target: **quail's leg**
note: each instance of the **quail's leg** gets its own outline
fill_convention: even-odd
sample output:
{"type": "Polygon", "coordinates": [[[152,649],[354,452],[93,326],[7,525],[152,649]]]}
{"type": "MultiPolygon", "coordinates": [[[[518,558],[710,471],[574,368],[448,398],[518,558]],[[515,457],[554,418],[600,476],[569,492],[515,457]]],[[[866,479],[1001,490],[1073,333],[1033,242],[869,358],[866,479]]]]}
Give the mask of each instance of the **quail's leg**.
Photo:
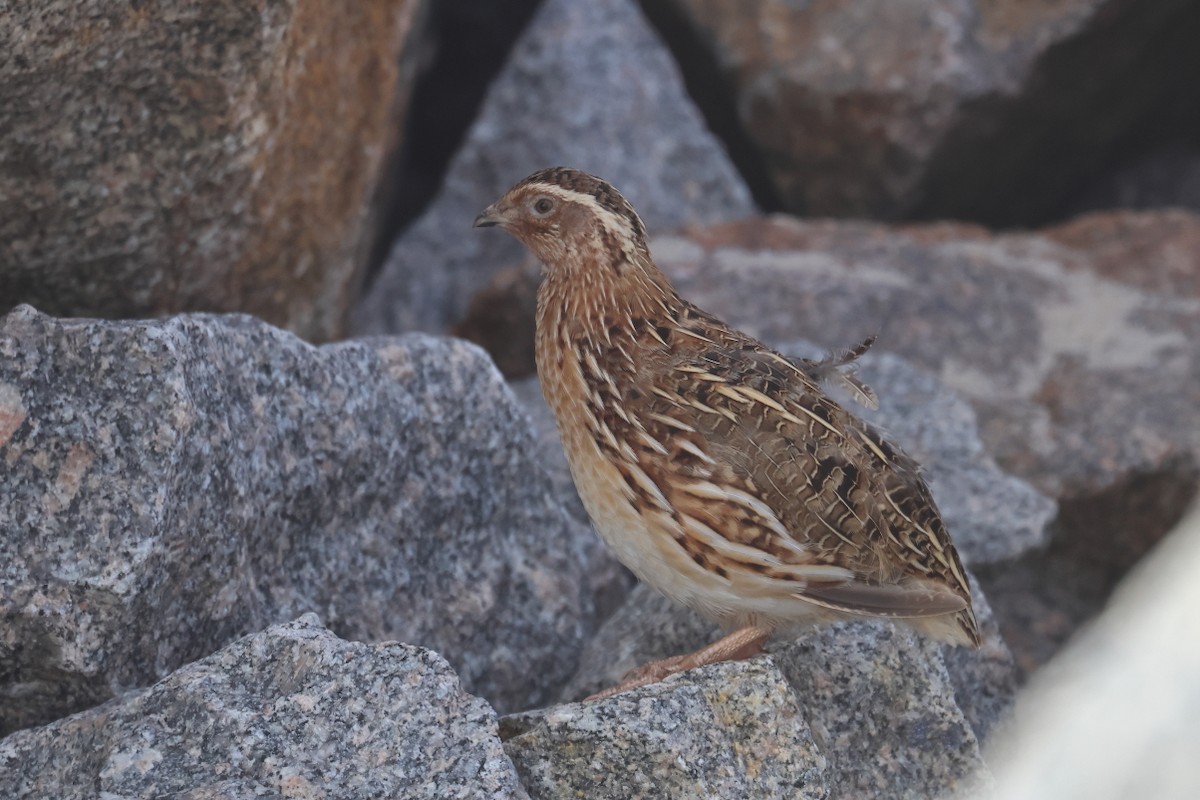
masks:
{"type": "Polygon", "coordinates": [[[751,626],[733,632],[713,643],[692,653],[651,662],[631,671],[624,676],[621,683],[588,697],[588,701],[605,699],[628,690],[654,683],[676,673],[719,662],[746,659],[758,654],[771,634],[771,628],[751,626]]]}

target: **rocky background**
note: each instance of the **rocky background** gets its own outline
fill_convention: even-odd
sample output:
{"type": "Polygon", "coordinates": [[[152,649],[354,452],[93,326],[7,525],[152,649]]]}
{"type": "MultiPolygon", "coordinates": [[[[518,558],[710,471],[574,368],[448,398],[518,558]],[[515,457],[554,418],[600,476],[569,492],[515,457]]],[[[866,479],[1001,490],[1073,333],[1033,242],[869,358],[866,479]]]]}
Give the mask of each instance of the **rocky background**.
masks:
{"type": "Polygon", "coordinates": [[[93,4],[32,0],[0,14],[0,535],[0,797],[969,797],[998,788],[1002,796],[1118,796],[1153,761],[1154,797],[1200,794],[1184,745],[1200,735],[1186,707],[1200,662],[1194,607],[1195,531],[1172,534],[1200,487],[1200,17],[1195,2],[782,0],[373,0],[342,6],[307,0],[93,4]],[[599,545],[577,500],[532,371],[532,308],[538,269],[509,237],[470,231],[472,217],[528,171],[555,163],[577,166],[611,179],[644,215],[655,256],[686,296],[791,354],[810,354],[880,335],[861,372],[882,398],[876,421],[921,462],[970,572],[986,640],[979,652],[942,648],[882,622],[861,622],[806,632],[747,662],[713,666],[595,704],[576,702],[642,661],[702,645],[716,631],[633,582],[599,545]],[[1104,777],[1057,747],[1085,739],[1103,755],[1104,777]],[[1164,551],[1124,587],[1124,575],[1165,537],[1164,551]],[[1119,602],[1077,638],[1118,588],[1119,602]]]}

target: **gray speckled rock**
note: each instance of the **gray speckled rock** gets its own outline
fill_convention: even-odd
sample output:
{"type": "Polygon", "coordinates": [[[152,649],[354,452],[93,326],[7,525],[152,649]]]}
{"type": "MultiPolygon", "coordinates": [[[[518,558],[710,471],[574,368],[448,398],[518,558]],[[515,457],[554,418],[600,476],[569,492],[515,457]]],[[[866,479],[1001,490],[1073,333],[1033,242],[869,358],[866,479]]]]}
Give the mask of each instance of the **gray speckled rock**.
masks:
{"type": "Polygon", "coordinates": [[[898,797],[923,798],[965,794],[990,780],[972,728],[956,703],[953,684],[940,658],[940,646],[887,623],[877,621],[820,628],[791,642],[774,656],[799,697],[803,697],[812,732],[830,760],[830,784],[832,797],[898,797]]]}
{"type": "MultiPolygon", "coordinates": [[[[830,797],[928,797],[966,790],[987,779],[973,723],[955,697],[957,687],[942,659],[942,647],[880,620],[803,629],[790,636],[781,634],[770,646],[768,655],[722,667],[721,690],[735,694],[745,691],[743,682],[755,683],[765,663],[775,663],[783,673],[798,703],[802,746],[809,732],[827,762],[825,777],[830,797]]],[[[715,639],[720,633],[698,616],[639,585],[619,612],[607,621],[585,650],[581,670],[564,693],[574,699],[616,682],[624,672],[650,660],[689,651],[715,639]]],[[[993,622],[982,619],[986,642],[983,650],[967,654],[970,659],[990,660],[997,652],[1007,655],[993,622]]],[[[672,677],[664,685],[707,684],[712,674],[702,669],[672,677]]],[[[989,730],[1001,708],[979,706],[978,716],[989,730]]],[[[525,771],[509,740],[506,745],[524,775],[525,771]]],[[[1012,692],[1012,682],[1001,689],[1012,692]]]]}
{"type": "Polygon", "coordinates": [[[487,356],[470,344],[420,335],[312,347],[288,334],[246,317],[183,316],[160,322],[119,323],[52,319],[23,306],[0,321],[0,727],[7,730],[53,719],[151,681],[247,632],[307,611],[318,611],[339,635],[352,639],[397,639],[434,647],[453,663],[468,687],[507,709],[537,702],[570,674],[593,612],[587,558],[594,536],[561,509],[533,455],[527,420],[487,356]]]}
{"type": "Polygon", "coordinates": [[[954,689],[955,701],[974,732],[976,739],[982,743],[988,742],[995,733],[1004,729],[1009,720],[1020,686],[1022,677],[1014,656],[1003,635],[1003,631],[989,601],[975,577],[968,573],[972,591],[974,608],[983,638],[980,648],[941,647],[941,657],[954,689]]]}
{"type": "Polygon", "coordinates": [[[595,533],[590,519],[576,490],[551,410],[544,401],[538,380],[534,377],[517,381],[510,384],[514,394],[530,416],[538,461],[550,479],[553,490],[559,502],[589,534],[582,546],[586,549],[587,563],[591,565],[589,577],[596,602],[596,615],[598,619],[605,619],[622,604],[635,582],[634,576],[619,563],[595,533]]]}
{"type": "Polygon", "coordinates": [[[502,718],[501,729],[504,746],[531,797],[550,799],[567,797],[644,798],[829,798],[827,783],[826,762],[789,685],[769,657],[740,664],[719,664],[599,702],[567,705],[502,718]]]}
{"type": "Polygon", "coordinates": [[[659,230],[691,222],[742,217],[754,211],[747,189],[687,96],[673,61],[632,0],[546,0],[515,47],[509,62],[497,77],[478,118],[450,166],[443,189],[428,211],[400,238],[353,321],[358,332],[375,333],[419,329],[440,331],[460,319],[471,297],[496,271],[526,259],[523,249],[507,235],[470,230],[473,217],[513,183],[538,168],[563,164],[591,171],[614,183],[628,196],[651,229],[659,230]]]}
{"type": "Polygon", "coordinates": [[[530,416],[535,441],[540,454],[540,459],[564,505],[579,519],[590,524],[588,515],[577,493],[558,432],[553,413],[542,395],[539,380],[535,377],[516,381],[511,384],[514,394],[530,416]]]}
{"type": "Polygon", "coordinates": [[[141,4],[31,0],[4,6],[0,37],[0,82],[5,88],[0,117],[0,314],[22,301],[61,316],[142,317],[179,311],[246,311],[311,338],[326,339],[340,335],[348,307],[356,297],[374,226],[374,196],[383,164],[395,143],[417,60],[408,42],[425,0],[367,0],[338,8],[317,0],[198,3],[176,0],[141,4]]]}
{"type": "Polygon", "coordinates": [[[138,797],[235,798],[261,797],[322,798],[398,797],[413,798],[527,798],[498,738],[495,713],[487,703],[464,692],[457,677],[440,656],[423,648],[395,643],[368,645],[342,641],[323,629],[315,616],[308,616],[241,639],[206,659],[186,666],[158,684],[41,728],[18,732],[0,742],[0,795],[9,798],[133,798],[138,797]]]}

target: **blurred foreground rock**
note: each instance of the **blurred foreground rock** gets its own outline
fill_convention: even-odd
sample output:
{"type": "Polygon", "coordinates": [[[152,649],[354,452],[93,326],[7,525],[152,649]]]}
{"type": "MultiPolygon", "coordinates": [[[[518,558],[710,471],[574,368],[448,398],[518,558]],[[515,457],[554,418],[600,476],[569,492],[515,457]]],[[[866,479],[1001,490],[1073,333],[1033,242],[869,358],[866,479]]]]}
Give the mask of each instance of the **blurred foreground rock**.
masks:
{"type": "Polygon", "coordinates": [[[562,510],[534,457],[526,418],[486,356],[471,344],[421,335],[312,347],[290,335],[246,317],[183,316],[160,322],[121,323],[52,319],[23,306],[0,321],[0,732],[33,725],[96,704],[127,688],[145,685],[243,635],[308,611],[317,611],[340,637],[363,640],[397,639],[436,648],[455,666],[468,688],[507,710],[541,702],[572,673],[579,648],[592,625],[594,582],[604,572],[594,535],[562,510]]]}
{"type": "Polygon", "coordinates": [[[963,0],[899,3],[888,0],[826,0],[798,3],[781,0],[647,0],[646,5],[689,72],[689,85],[712,116],[739,121],[733,140],[744,140],[742,160],[760,169],[787,210],[804,215],[975,220],[995,225],[1041,223],[1063,211],[1077,189],[1134,139],[1161,136],[1164,116],[1176,105],[1195,106],[1194,75],[1200,67],[1200,51],[1192,45],[1200,31],[1200,7],[1188,0],[1066,0],[1049,4],[963,0]]]}
{"type": "Polygon", "coordinates": [[[68,799],[176,797],[214,800],[256,797],[327,798],[394,797],[417,798],[526,798],[498,738],[495,714],[485,702],[464,692],[455,674],[440,656],[423,648],[394,643],[374,645],[345,642],[321,628],[315,616],[311,615],[239,640],[215,654],[179,670],[154,687],[117,698],[104,705],[35,730],[23,731],[0,741],[0,796],[68,799]]]}
{"type": "Polygon", "coordinates": [[[464,144],[451,163],[442,190],[429,209],[401,236],[355,315],[354,326],[358,333],[401,332],[416,329],[441,332],[461,318],[472,295],[502,268],[523,263],[529,256],[512,238],[499,232],[471,230],[474,217],[517,181],[539,168],[564,164],[593,172],[618,185],[653,229],[673,228],[684,223],[743,217],[754,211],[747,189],[686,94],[677,67],[632,0],[599,0],[583,3],[566,0],[545,0],[497,77],[464,144]]]}
{"type": "Polygon", "coordinates": [[[1195,710],[1200,707],[1200,628],[1195,611],[1200,602],[1200,586],[1195,579],[1200,567],[1200,514],[1195,511],[1121,584],[1104,614],[1035,678],[1018,705],[1013,726],[991,751],[997,767],[998,800],[1047,800],[1065,797],[1111,798],[1148,797],[1164,800],[1184,800],[1200,796],[1200,774],[1195,761],[1200,748],[1200,723],[1195,710]]]}
{"type": "Polygon", "coordinates": [[[10,6],[0,30],[0,83],[6,87],[0,118],[0,314],[25,301],[59,316],[144,317],[184,310],[246,311],[310,338],[327,339],[340,334],[348,307],[356,296],[374,228],[374,199],[383,164],[396,145],[414,67],[409,40],[423,4],[420,0],[369,0],[337,9],[315,0],[220,3],[81,4],[64,0],[35,0],[10,6]]]}

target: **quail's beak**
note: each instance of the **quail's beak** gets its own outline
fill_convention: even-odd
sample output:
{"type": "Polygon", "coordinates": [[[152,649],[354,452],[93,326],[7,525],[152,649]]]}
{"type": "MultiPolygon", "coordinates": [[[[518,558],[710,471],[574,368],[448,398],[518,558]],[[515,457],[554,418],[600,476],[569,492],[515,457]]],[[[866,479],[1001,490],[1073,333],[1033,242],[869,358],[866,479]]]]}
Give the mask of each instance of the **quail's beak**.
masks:
{"type": "Polygon", "coordinates": [[[506,221],[498,208],[494,204],[487,208],[475,218],[473,225],[476,228],[502,225],[506,221]]]}

